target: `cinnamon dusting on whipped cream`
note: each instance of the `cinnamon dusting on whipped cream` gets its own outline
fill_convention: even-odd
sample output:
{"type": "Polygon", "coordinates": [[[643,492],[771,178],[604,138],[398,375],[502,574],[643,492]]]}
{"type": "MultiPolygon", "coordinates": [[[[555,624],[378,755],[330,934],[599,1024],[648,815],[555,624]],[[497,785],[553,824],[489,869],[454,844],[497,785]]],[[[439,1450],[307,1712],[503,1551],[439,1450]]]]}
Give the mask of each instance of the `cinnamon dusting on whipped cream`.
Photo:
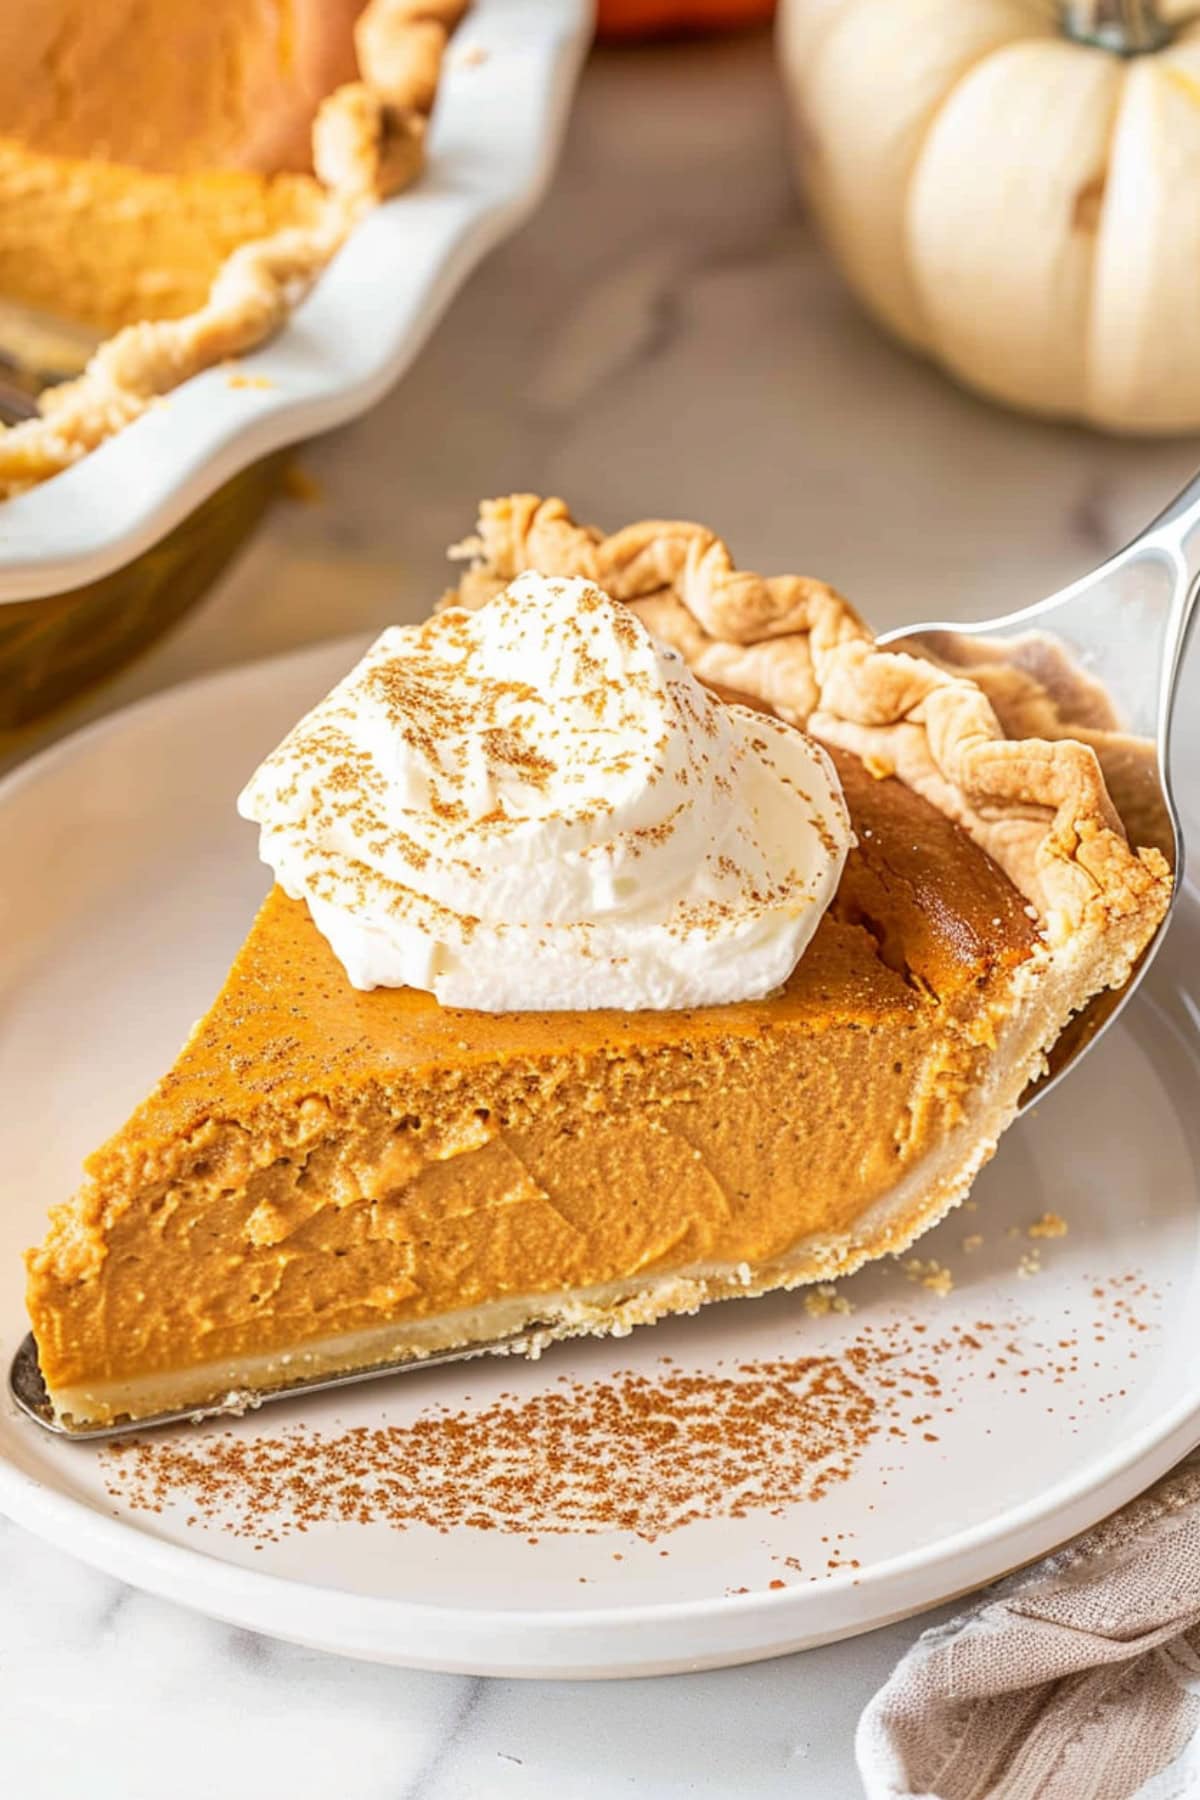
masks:
{"type": "Polygon", "coordinates": [[[799,731],[766,714],[721,702],[627,609],[587,582],[524,575],[477,613],[452,608],[418,626],[387,630],[340,685],[298,724],[247,785],[239,809],[261,826],[261,852],[290,896],[304,899],[354,985],[425,987],[446,1004],[490,1011],[685,1007],[761,997],[786,980],[834,893],[851,837],[844,799],[827,755],[799,731]]]}

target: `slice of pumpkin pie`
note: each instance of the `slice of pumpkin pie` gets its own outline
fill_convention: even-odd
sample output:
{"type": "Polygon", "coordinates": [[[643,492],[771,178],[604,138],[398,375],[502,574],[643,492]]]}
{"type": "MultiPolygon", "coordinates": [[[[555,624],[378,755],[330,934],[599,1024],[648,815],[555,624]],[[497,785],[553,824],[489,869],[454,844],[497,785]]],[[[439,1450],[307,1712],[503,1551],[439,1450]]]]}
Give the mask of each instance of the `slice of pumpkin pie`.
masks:
{"type": "Polygon", "coordinates": [[[984,693],[970,678],[879,649],[847,603],[822,583],[737,572],[722,541],[698,526],[651,521],[609,537],[576,526],[561,503],[519,496],[486,506],[460,589],[430,622],[388,632],[255,774],[241,800],[277,877],[221,992],[156,1090],[89,1163],[85,1183],[29,1258],[29,1307],[45,1381],[60,1420],[77,1426],[225,1403],[270,1387],[517,1336],[530,1350],[577,1333],[614,1333],[721,1298],[826,1280],[908,1245],[965,1195],[1069,1017],[1099,990],[1123,982],[1167,907],[1171,877],[1159,853],[1129,847],[1090,745],[1006,738],[984,693]]]}

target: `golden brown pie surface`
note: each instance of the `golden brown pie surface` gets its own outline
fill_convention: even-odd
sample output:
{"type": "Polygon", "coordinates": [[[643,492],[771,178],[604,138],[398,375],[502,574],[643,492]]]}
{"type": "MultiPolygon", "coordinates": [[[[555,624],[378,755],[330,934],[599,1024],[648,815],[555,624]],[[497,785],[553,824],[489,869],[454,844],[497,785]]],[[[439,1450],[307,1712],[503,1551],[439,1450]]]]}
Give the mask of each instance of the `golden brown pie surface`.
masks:
{"type": "MultiPolygon", "coordinates": [[[[881,696],[870,694],[870,634],[826,591],[808,596],[807,652],[817,616],[834,663],[818,645],[809,697],[796,644],[769,636],[799,709],[824,719],[858,837],[832,906],[783,990],[761,1001],[682,1012],[481,1014],[446,1009],[414,990],[354,991],[301,904],[271,893],[217,1001],[157,1090],[91,1162],[82,1193],[58,1210],[45,1246],[30,1256],[29,1305],[46,1378],[59,1412],[78,1421],[216,1401],[225,1393],[524,1331],[536,1339],[625,1328],[715,1298],[827,1278],[908,1243],[964,1195],[1070,1013],[1103,984],[1122,981],[1165,906],[1170,880],[1155,854],[1134,855],[1092,776],[1095,755],[1057,746],[1053,780],[1038,749],[1005,741],[979,689],[887,657],[909,705],[887,737],[881,696]],[[946,768],[1020,749],[1028,798],[978,821],[970,789],[950,786],[946,768]],[[948,685],[960,738],[935,742],[938,697],[948,685]],[[838,698],[841,655],[858,659],[859,688],[840,695],[842,713],[815,709],[838,698]],[[854,733],[855,692],[872,721],[861,757],[835,740],[854,733]],[[915,789],[938,770],[942,806],[915,789]],[[997,845],[1019,880],[984,845],[997,845]],[[919,710],[934,695],[932,727],[919,710]]],[[[698,528],[655,525],[638,552],[662,624],[684,595],[698,528]]],[[[717,638],[709,608],[704,642],[724,646],[754,698],[752,644],[717,638]]]]}

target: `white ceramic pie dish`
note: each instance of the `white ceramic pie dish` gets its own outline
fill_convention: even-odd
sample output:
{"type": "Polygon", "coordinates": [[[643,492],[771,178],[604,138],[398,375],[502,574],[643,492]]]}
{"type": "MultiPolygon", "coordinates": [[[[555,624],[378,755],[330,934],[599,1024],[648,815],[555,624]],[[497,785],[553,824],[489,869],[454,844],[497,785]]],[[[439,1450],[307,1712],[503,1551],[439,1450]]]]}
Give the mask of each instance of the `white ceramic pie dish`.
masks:
{"type": "Polygon", "coordinates": [[[282,332],[239,366],[266,385],[231,385],[228,368],[214,367],[180,387],[163,403],[66,472],[0,506],[0,604],[71,590],[102,577],[147,549],[232,475],[272,450],[335,426],[369,408],[401,375],[474,265],[533,210],[553,170],[591,27],[591,0],[475,0],[447,56],[430,136],[428,165],[418,185],[368,216],[282,332]]]}

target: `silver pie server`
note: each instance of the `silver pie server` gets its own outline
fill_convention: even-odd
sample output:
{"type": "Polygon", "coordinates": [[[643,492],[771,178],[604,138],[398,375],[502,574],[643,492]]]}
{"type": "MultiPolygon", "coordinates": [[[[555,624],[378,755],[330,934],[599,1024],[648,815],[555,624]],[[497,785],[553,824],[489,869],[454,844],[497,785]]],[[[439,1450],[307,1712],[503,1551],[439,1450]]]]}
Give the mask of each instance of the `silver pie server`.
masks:
{"type": "MultiPolygon", "coordinates": [[[[1010,736],[1037,735],[1019,728],[1031,700],[1047,699],[1096,746],[1133,842],[1161,849],[1175,872],[1174,905],[1183,872],[1183,840],[1170,788],[1168,761],[1170,723],[1182,654],[1200,582],[1200,481],[1199,476],[1147,529],[1097,571],[1036,605],[965,630],[953,624],[924,624],[887,633],[878,642],[971,674],[987,687],[1010,736]]],[[[520,1352],[537,1333],[536,1323],[513,1337],[339,1375],[298,1380],[250,1395],[232,1395],[209,1407],[168,1412],[134,1422],[70,1429],[55,1417],[42,1381],[33,1334],[25,1336],[10,1367],[9,1391],[18,1408],[39,1426],[68,1439],[94,1441],[135,1435],[156,1426],[242,1412],[263,1404],[498,1351],[520,1352]]],[[[1029,1089],[1022,1104],[1043,1097],[1113,1021],[1145,974],[1166,929],[1166,917],[1123,989],[1097,996],[1075,1019],[1054,1048],[1049,1073],[1029,1089]]]]}
{"type": "Polygon", "coordinates": [[[149,1429],[173,1423],[198,1423],[217,1416],[240,1416],[267,1403],[358,1384],[378,1377],[420,1370],[498,1352],[520,1353],[539,1330],[535,1322],[519,1334],[462,1348],[436,1352],[330,1376],[304,1378],[253,1392],[231,1393],[209,1405],[163,1412],[133,1421],[121,1420],[103,1425],[68,1427],[55,1415],[40,1372],[36,1341],[32,1333],[25,1334],[13,1358],[8,1377],[9,1396],[21,1412],[47,1432],[71,1441],[98,1441],[134,1437],[149,1429]]]}
{"type": "Polygon", "coordinates": [[[1171,725],[1180,667],[1200,585],[1200,474],[1149,526],[1094,572],[1036,604],[980,624],[927,623],[899,628],[880,637],[879,643],[974,677],[988,691],[1008,737],[1045,736],[1043,704],[1056,711],[1065,728],[1058,735],[1077,736],[1096,747],[1113,800],[1134,846],[1158,848],[1174,872],[1174,884],[1168,912],[1122,988],[1101,993],[1075,1016],[1051,1051],[1048,1072],[1026,1090],[1021,1106],[1043,1099],[1111,1025],[1135,992],[1159,949],[1182,885],[1185,858],[1182,830],[1171,787],[1169,759],[1171,725]]]}

